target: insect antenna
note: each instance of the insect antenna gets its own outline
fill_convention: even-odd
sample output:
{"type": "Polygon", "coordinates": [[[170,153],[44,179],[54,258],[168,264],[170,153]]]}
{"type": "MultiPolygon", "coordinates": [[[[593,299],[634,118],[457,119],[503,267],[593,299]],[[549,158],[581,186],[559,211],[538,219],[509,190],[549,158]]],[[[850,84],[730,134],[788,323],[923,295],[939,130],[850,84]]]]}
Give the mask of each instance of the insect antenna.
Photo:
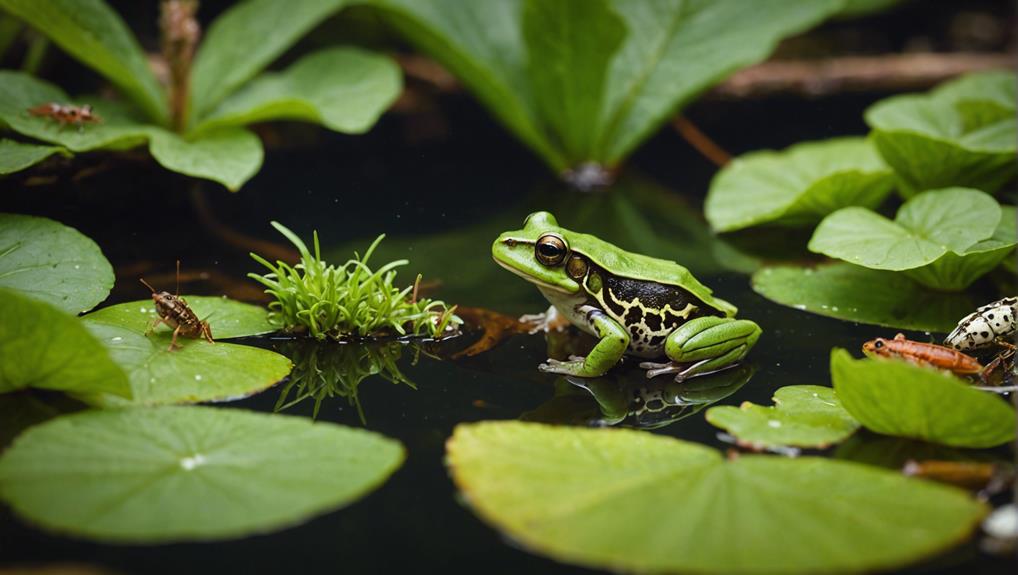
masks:
{"type": "Polygon", "coordinates": [[[156,290],[142,278],[139,278],[140,282],[146,287],[152,291],[153,294],[154,292],[155,294],[156,290]]]}
{"type": "Polygon", "coordinates": [[[179,280],[180,266],[180,262],[179,258],[176,262],[176,288],[175,295],[179,297],[179,280]]]}

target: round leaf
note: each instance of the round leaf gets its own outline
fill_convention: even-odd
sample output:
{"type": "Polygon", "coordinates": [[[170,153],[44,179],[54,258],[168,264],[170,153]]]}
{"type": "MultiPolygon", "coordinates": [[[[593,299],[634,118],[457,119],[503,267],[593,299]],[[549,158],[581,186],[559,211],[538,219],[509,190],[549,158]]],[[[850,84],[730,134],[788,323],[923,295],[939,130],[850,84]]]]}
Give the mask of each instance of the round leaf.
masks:
{"type": "MultiPolygon", "coordinates": [[[[225,297],[188,295],[182,297],[198,317],[208,321],[215,340],[245,337],[266,334],[277,331],[278,327],[269,322],[267,310],[262,307],[231,300],[225,297]]],[[[154,305],[151,300],[141,300],[105,307],[89,314],[84,318],[91,322],[126,328],[137,333],[144,333],[157,317],[154,305]]],[[[155,334],[170,334],[169,328],[163,325],[156,329],[155,334]]],[[[162,337],[166,346],[170,340],[166,337],[162,337]]]]}
{"type": "Polygon", "coordinates": [[[966,294],[951,294],[925,288],[908,278],[894,272],[873,270],[845,263],[838,263],[812,268],[781,266],[763,268],[752,276],[752,288],[767,299],[786,306],[833,318],[897,328],[949,333],[954,327],[958,319],[970,313],[979,303],[966,294]]]}
{"type": "Polygon", "coordinates": [[[11,174],[28,168],[44,160],[55,153],[67,154],[66,150],[58,146],[49,146],[34,144],[29,144],[7,139],[0,139],[0,175],[11,174]]]}
{"type": "Polygon", "coordinates": [[[777,224],[793,226],[807,226],[820,221],[826,215],[846,206],[860,206],[876,208],[892,190],[895,177],[866,139],[853,137],[798,144],[780,152],[762,151],[741,156],[722,169],[714,179],[705,203],[705,214],[714,231],[727,232],[762,224],[777,224]]]}
{"type": "Polygon", "coordinates": [[[130,390],[125,372],[113,362],[105,348],[84,327],[79,320],[43,302],[26,297],[9,289],[0,288],[0,376],[0,394],[27,387],[84,393],[89,392],[103,392],[130,397],[130,390]]]}
{"type": "Polygon", "coordinates": [[[114,282],[113,270],[97,245],[90,239],[74,229],[47,218],[0,213],[0,286],[13,289],[30,297],[49,303],[66,312],[73,314],[88,310],[106,298],[114,282]]]}
{"type": "Polygon", "coordinates": [[[870,571],[903,565],[950,547],[968,536],[987,508],[959,489],[904,477],[899,474],[862,465],[812,457],[792,459],[749,455],[726,462],[717,451],[700,445],[638,431],[615,429],[581,429],[512,422],[492,422],[458,426],[447,446],[447,457],[454,479],[466,499],[481,516],[527,548],[561,561],[620,571],[722,573],[807,573],[841,571],[870,571]]]}
{"type": "Polygon", "coordinates": [[[283,528],[350,503],[379,486],[401,463],[405,455],[399,443],[370,432],[294,417],[201,407],[166,407],[86,412],[59,418],[29,429],[0,457],[0,495],[21,515],[45,528],[92,539],[130,543],[223,539],[283,528]]]}
{"type": "Polygon", "coordinates": [[[188,140],[170,132],[152,127],[149,131],[151,153],[158,163],[169,170],[195,177],[209,179],[220,183],[232,191],[236,191],[260,169],[264,154],[260,140],[249,130],[238,128],[225,128],[204,133],[188,140]]]}
{"type": "Polygon", "coordinates": [[[845,409],[865,427],[882,434],[918,439],[958,447],[987,448],[1002,444],[1015,438],[1016,412],[998,396],[977,390],[950,374],[900,361],[876,359],[855,360],[845,349],[835,349],[831,356],[831,374],[835,390],[845,409]]]}
{"type": "Polygon", "coordinates": [[[841,405],[833,389],[828,387],[808,385],[780,387],[773,396],[774,407],[761,406],[745,401],[738,408],[731,406],[711,407],[706,413],[706,419],[712,424],[725,430],[736,437],[740,445],[748,445],[755,448],[788,446],[811,448],[823,448],[842,441],[856,431],[859,424],[841,405]]]}

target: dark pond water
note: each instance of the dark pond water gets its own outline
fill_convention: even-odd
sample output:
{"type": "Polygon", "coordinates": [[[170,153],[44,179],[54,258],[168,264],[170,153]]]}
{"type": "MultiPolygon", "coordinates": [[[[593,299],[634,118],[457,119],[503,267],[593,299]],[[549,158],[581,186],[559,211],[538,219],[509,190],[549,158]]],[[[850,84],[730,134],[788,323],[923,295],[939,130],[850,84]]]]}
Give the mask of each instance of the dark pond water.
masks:
{"type": "MultiPolygon", "coordinates": [[[[465,96],[444,102],[445,125],[434,126],[419,117],[389,116],[368,136],[355,139],[289,125],[265,136],[298,144],[270,151],[263,171],[236,196],[210,185],[200,187],[215,217],[232,230],[277,243],[267,221],[277,219],[304,235],[317,228],[333,259],[345,258],[379,232],[389,233],[378,260],[408,256],[414,264],[400,274],[408,284],[419,270],[432,282],[431,294],[460,305],[481,306],[512,315],[543,310],[547,305],[534,288],[497,267],[490,259],[489,244],[500,231],[518,227],[525,215],[539,208],[553,211],[564,226],[599,235],[629,249],[678,260],[764,328],[764,336],[751,354],[752,378],[740,388],[728,373],[713,392],[724,405],[750,401],[766,404],[777,387],[795,384],[829,384],[828,356],[835,345],[857,350],[862,341],[892,331],[814,316],[770,303],[751,291],[746,273],[755,263],[751,256],[711,237],[701,220],[699,207],[714,168],[671,132],[663,131],[629,163],[626,178],[606,194],[582,194],[561,188],[533,156],[516,144],[465,96]]],[[[443,464],[444,442],[458,422],[524,418],[572,422],[610,419],[589,391],[535,369],[550,346],[543,336],[516,335],[486,354],[463,360],[437,359],[405,350],[398,366],[417,388],[370,377],[356,389],[360,411],[341,396],[322,401],[318,419],[371,429],[402,441],[409,452],[405,465],[380,489],[354,505],[285,531],[228,542],[138,547],[100,545],[41,533],[0,510],[0,551],[4,563],[83,563],[128,573],[231,572],[396,572],[400,571],[567,572],[576,570],[526,553],[485,525],[458,501],[443,464]]],[[[144,163],[127,162],[95,175],[25,188],[17,181],[1,182],[0,210],[52,216],[97,239],[119,273],[112,302],[147,297],[136,277],[170,279],[175,258],[183,259],[185,271],[210,273],[209,279],[186,282],[187,293],[258,294],[242,274],[258,270],[242,248],[222,240],[222,228],[204,224],[190,200],[192,183],[144,163]]],[[[732,152],[787,145],[802,139],[864,132],[860,111],[880,94],[807,103],[800,101],[698,105],[690,116],[732,152]]],[[[689,408],[641,418],[661,424],[653,431],[728,449],[702,415],[689,408]]],[[[922,572],[1013,572],[1014,559],[983,556],[970,544],[918,568],[922,572]]],[[[905,457],[924,447],[863,436],[832,456],[878,460],[893,452],[905,457]]],[[[802,256],[779,245],[802,246],[805,239],[781,234],[740,242],[787,259],[802,256]]],[[[223,407],[273,412],[281,392],[281,386],[223,407]]],[[[629,391],[643,383],[642,372],[621,370],[616,376],[629,391]]],[[[305,400],[285,412],[310,417],[315,401],[305,400]]],[[[441,348],[443,356],[470,343],[470,334],[441,348]]],[[[251,343],[292,351],[282,341],[258,340],[251,343]]],[[[711,397],[713,383],[700,382],[699,398],[711,397]]],[[[80,167],[103,165],[104,158],[83,158],[80,167]]],[[[994,456],[1014,458],[1007,447],[994,456]]],[[[575,342],[557,340],[551,344],[567,347],[575,342]]]]}

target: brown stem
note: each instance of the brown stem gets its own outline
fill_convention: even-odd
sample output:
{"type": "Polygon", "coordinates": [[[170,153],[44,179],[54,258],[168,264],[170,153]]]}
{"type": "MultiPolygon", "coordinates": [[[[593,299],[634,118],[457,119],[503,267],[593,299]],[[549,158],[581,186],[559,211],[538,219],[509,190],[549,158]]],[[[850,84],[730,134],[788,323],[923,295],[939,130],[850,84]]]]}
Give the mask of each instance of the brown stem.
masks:
{"type": "Polygon", "coordinates": [[[672,125],[681,136],[691,145],[704,156],[719,167],[723,167],[731,161],[731,155],[717,144],[694,124],[686,118],[682,116],[678,116],[673,121],[672,125]]]}
{"type": "Polygon", "coordinates": [[[199,5],[198,0],[161,0],[160,23],[162,55],[169,69],[170,75],[169,89],[171,116],[174,129],[183,132],[187,121],[191,66],[195,50],[201,35],[200,25],[195,17],[199,5]]]}

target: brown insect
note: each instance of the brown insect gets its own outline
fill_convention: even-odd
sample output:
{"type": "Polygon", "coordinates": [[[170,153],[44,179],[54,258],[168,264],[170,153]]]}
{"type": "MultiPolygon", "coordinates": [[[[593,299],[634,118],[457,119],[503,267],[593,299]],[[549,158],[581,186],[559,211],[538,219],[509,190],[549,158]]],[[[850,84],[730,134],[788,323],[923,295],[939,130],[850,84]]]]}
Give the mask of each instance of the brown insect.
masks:
{"type": "Polygon", "coordinates": [[[95,113],[90,105],[77,106],[68,104],[61,104],[53,102],[49,102],[27,109],[32,116],[50,118],[63,126],[70,125],[74,125],[80,128],[87,123],[99,123],[103,120],[95,113]]]}
{"type": "Polygon", "coordinates": [[[171,294],[165,291],[158,292],[143,279],[139,278],[142,284],[151,290],[157,316],[145,332],[147,337],[161,322],[173,329],[172,338],[168,351],[172,351],[179,346],[176,343],[178,335],[196,339],[203,337],[210,343],[214,342],[208,322],[200,319],[179,294],[179,283],[180,263],[178,259],[177,264],[177,279],[176,294],[171,294]]]}
{"type": "Polygon", "coordinates": [[[936,344],[907,340],[903,334],[899,333],[892,339],[879,338],[863,343],[862,350],[867,356],[894,357],[914,364],[929,366],[961,375],[979,374],[983,371],[983,367],[977,359],[957,350],[936,344]]]}

